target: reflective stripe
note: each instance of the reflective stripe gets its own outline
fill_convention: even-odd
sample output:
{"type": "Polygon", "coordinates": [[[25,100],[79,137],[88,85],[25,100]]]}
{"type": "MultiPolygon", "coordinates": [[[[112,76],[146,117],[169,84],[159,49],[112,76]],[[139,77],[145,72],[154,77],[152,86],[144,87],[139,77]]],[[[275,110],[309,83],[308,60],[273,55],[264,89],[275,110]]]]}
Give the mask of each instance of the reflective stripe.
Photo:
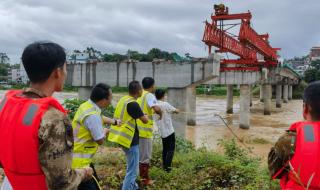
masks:
{"type": "Polygon", "coordinates": [[[29,126],[31,125],[34,117],[39,108],[39,106],[35,104],[31,104],[29,107],[27,112],[25,116],[24,115],[23,123],[24,125],[29,126]]]}
{"type": "Polygon", "coordinates": [[[314,127],[313,129],[312,125],[306,125],[303,127],[304,133],[304,138],[306,142],[314,142],[315,140],[314,131],[314,127]]]}
{"type": "Polygon", "coordinates": [[[78,153],[73,153],[73,158],[82,158],[89,159],[93,157],[93,154],[78,153]]]}
{"type": "Polygon", "coordinates": [[[140,131],[153,132],[153,129],[151,128],[147,128],[139,126],[138,127],[139,132],[140,131]]]}
{"type": "Polygon", "coordinates": [[[0,110],[1,112],[4,106],[7,101],[7,97],[3,97],[5,98],[1,101],[0,106],[0,110]]]}
{"type": "Polygon", "coordinates": [[[114,133],[113,134],[121,136],[129,140],[130,141],[131,141],[133,137],[132,137],[129,135],[123,132],[118,131],[112,128],[110,129],[110,133],[114,133]]]}
{"type": "Polygon", "coordinates": [[[127,103],[128,104],[132,101],[134,100],[132,98],[128,98],[130,99],[126,100],[122,108],[120,116],[120,120],[123,120],[123,115],[124,117],[125,108],[127,107],[127,103]]]}
{"type": "Polygon", "coordinates": [[[78,117],[79,119],[80,122],[83,118],[84,117],[89,113],[97,110],[95,108],[94,106],[93,108],[91,108],[85,111],[78,117]]]}

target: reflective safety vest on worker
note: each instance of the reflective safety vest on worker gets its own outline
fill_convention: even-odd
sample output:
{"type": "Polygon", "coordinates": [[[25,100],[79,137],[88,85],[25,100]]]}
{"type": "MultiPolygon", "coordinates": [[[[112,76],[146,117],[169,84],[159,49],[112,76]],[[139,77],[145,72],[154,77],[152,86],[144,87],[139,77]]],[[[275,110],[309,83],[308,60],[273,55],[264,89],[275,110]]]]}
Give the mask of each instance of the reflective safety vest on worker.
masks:
{"type": "Polygon", "coordinates": [[[119,144],[126,148],[130,148],[134,135],[135,131],[135,127],[136,123],[135,124],[135,119],[132,118],[127,111],[127,106],[130,102],[134,102],[135,100],[134,98],[128,95],[126,95],[120,99],[116,107],[114,114],[114,118],[116,119],[120,119],[122,123],[121,126],[113,125],[111,125],[111,126],[108,138],[109,141],[119,144]]]}
{"type": "Polygon", "coordinates": [[[74,151],[73,155],[72,168],[76,169],[77,168],[82,168],[90,166],[92,162],[92,157],[94,156],[98,149],[98,143],[96,143],[87,127],[85,127],[84,122],[85,118],[86,118],[91,115],[97,115],[101,116],[101,110],[98,110],[94,104],[90,101],[89,100],[82,104],[81,104],[74,117],[72,124],[74,136],[74,151]]]}
{"type": "Polygon", "coordinates": [[[296,147],[292,159],[290,160],[293,170],[291,169],[288,174],[283,176],[280,181],[280,185],[282,189],[287,190],[302,190],[306,189],[307,185],[311,180],[308,190],[320,190],[320,127],[320,122],[297,122],[292,125],[289,130],[292,131],[296,131],[296,139],[295,143],[296,147]]]}
{"type": "Polygon", "coordinates": [[[5,173],[9,180],[14,190],[23,190],[28,189],[43,190],[47,190],[46,178],[41,168],[39,157],[39,143],[38,132],[42,118],[45,112],[51,107],[55,108],[65,114],[65,111],[58,101],[51,97],[41,98],[36,99],[28,98],[22,95],[22,91],[18,90],[14,90],[8,92],[0,104],[0,162],[4,169],[5,173]]]}
{"type": "Polygon", "coordinates": [[[144,90],[141,97],[140,98],[139,97],[137,101],[141,108],[144,114],[147,114],[148,118],[148,123],[144,124],[142,121],[138,120],[137,119],[137,123],[139,131],[139,136],[143,138],[152,138],[153,136],[153,116],[154,112],[148,105],[147,100],[147,96],[150,92],[144,90]]]}

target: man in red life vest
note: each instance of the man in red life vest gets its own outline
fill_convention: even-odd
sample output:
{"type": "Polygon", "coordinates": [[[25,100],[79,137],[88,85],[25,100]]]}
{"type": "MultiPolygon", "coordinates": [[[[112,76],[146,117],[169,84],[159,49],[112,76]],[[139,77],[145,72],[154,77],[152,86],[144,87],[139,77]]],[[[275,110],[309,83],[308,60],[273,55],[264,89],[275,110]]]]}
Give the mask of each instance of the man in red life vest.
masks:
{"type": "Polygon", "coordinates": [[[77,189],[82,180],[90,179],[92,172],[92,168],[86,168],[75,170],[71,168],[73,144],[73,136],[72,127],[66,115],[66,112],[57,100],[51,97],[54,92],[61,91],[67,74],[66,69],[66,55],[63,48],[59,45],[51,42],[37,42],[29,45],[25,48],[22,57],[22,61],[27,74],[30,80],[30,87],[23,90],[10,90],[0,103],[0,164],[3,168],[14,190],[56,190],[77,189]]]}
{"type": "Polygon", "coordinates": [[[268,159],[268,165],[270,173],[274,180],[276,178],[280,179],[280,185],[283,190],[320,190],[320,81],[312,83],[305,89],[303,99],[304,102],[303,107],[303,113],[304,121],[297,122],[291,125],[287,133],[280,137],[274,147],[270,151],[268,159]]]}

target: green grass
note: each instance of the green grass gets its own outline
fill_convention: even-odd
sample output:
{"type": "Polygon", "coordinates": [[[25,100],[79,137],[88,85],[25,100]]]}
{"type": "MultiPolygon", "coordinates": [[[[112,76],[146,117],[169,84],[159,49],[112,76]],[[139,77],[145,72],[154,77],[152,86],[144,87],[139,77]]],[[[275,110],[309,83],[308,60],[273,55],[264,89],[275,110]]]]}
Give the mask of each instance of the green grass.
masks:
{"type": "MultiPolygon", "coordinates": [[[[238,147],[234,140],[230,141],[221,141],[220,143],[224,148],[224,154],[220,154],[206,150],[205,148],[195,149],[190,142],[179,138],[177,141],[177,147],[173,163],[173,168],[172,172],[168,173],[162,170],[162,165],[161,158],[162,146],[158,140],[154,142],[152,162],[152,167],[150,171],[150,175],[155,181],[154,185],[146,189],[159,190],[204,190],[221,189],[266,190],[278,190],[280,189],[277,181],[271,181],[266,168],[262,166],[260,159],[249,155],[247,151],[238,147]]],[[[118,151],[111,151],[107,153],[101,154],[95,158],[96,166],[98,173],[102,180],[102,184],[107,186],[111,189],[118,189],[125,175],[125,170],[126,164],[123,152],[119,149],[118,151]]],[[[110,148],[114,150],[118,149],[110,148]]]]}

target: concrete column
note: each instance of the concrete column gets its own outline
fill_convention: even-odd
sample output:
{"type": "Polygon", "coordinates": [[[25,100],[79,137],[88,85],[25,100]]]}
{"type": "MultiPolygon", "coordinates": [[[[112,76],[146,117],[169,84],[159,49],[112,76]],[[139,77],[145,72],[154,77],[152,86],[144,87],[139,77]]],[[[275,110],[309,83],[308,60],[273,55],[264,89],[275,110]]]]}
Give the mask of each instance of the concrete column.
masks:
{"type": "Polygon", "coordinates": [[[293,87],[294,86],[290,85],[288,87],[288,100],[292,100],[292,95],[293,87]]]}
{"type": "Polygon", "coordinates": [[[264,97],[262,96],[264,96],[264,92],[263,85],[261,85],[260,88],[260,102],[263,102],[264,101],[264,97]]]}
{"type": "Polygon", "coordinates": [[[186,126],[187,124],[191,124],[195,125],[196,123],[196,103],[195,88],[168,88],[168,102],[181,111],[182,113],[173,115],[173,125],[176,131],[177,135],[184,137],[186,136],[186,126]]]}
{"type": "Polygon", "coordinates": [[[271,115],[271,106],[272,90],[272,86],[269,84],[265,84],[263,85],[264,91],[264,115],[271,115]]]}
{"type": "Polygon", "coordinates": [[[250,86],[246,84],[244,85],[240,85],[240,122],[239,127],[243,129],[249,129],[250,125],[250,86]]]}
{"type": "Polygon", "coordinates": [[[285,84],[283,87],[283,101],[284,103],[288,103],[288,84],[285,84]]]}
{"type": "Polygon", "coordinates": [[[91,92],[92,88],[90,87],[79,87],[78,92],[78,98],[81,100],[85,100],[89,99],[91,92]]]}
{"type": "Polygon", "coordinates": [[[282,104],[281,98],[282,94],[282,85],[278,84],[277,86],[276,84],[276,106],[277,108],[281,108],[282,104]]]}
{"type": "Polygon", "coordinates": [[[253,103],[252,104],[253,94],[252,93],[253,89],[253,85],[249,85],[250,101],[250,107],[252,107],[253,103]]]}
{"type": "Polygon", "coordinates": [[[227,85],[227,104],[226,113],[231,114],[233,113],[233,85],[227,85]]]}
{"type": "Polygon", "coordinates": [[[197,125],[196,124],[196,91],[195,87],[188,87],[187,89],[186,87],[187,95],[187,113],[188,111],[187,118],[187,124],[193,126],[197,125]]]}

